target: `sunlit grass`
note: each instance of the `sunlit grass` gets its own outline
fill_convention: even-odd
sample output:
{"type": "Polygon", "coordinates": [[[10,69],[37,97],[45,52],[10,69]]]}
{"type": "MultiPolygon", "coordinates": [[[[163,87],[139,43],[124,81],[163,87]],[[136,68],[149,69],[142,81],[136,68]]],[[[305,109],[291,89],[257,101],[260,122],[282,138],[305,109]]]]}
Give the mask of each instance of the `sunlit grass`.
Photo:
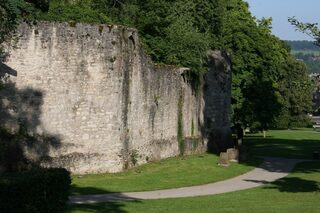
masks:
{"type": "Polygon", "coordinates": [[[252,162],[254,164],[232,164],[228,167],[223,167],[218,165],[218,158],[216,155],[208,154],[204,154],[194,156],[178,157],[151,163],[130,170],[125,172],[113,174],[93,174],[81,176],[73,176],[72,181],[72,194],[97,194],[113,192],[145,191],[150,190],[162,189],[196,185],[214,182],[226,179],[245,173],[252,169],[262,161],[257,160],[252,162]]]}

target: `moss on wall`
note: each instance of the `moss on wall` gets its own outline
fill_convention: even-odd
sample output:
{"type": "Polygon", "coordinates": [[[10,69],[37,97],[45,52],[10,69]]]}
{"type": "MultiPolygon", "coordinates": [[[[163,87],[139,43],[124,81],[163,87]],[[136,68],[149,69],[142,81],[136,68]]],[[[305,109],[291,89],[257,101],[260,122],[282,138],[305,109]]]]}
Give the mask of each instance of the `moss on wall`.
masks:
{"type": "Polygon", "coordinates": [[[184,94],[182,90],[181,90],[178,101],[178,117],[177,122],[178,120],[177,131],[177,137],[179,148],[180,155],[184,155],[185,149],[184,133],[183,126],[183,112],[184,98],[184,94]]]}

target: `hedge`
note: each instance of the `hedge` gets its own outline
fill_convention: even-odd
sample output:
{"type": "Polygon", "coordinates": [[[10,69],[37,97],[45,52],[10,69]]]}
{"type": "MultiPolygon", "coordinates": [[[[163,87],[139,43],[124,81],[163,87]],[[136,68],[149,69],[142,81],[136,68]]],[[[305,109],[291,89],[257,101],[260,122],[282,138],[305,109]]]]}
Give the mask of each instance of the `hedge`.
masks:
{"type": "Polygon", "coordinates": [[[21,212],[25,213],[34,212],[40,213],[45,212],[62,212],[68,199],[70,185],[71,183],[70,173],[66,170],[53,168],[48,169],[38,168],[23,172],[7,175],[0,177],[0,212],[9,213],[17,213],[21,212]]]}

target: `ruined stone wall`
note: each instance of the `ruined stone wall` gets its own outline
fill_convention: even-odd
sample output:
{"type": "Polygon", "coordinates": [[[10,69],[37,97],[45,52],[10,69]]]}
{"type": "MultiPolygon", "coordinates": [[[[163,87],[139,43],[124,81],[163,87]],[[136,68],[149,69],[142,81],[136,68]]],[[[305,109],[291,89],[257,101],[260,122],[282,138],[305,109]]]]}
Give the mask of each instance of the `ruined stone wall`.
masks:
{"type": "MultiPolygon", "coordinates": [[[[172,66],[157,66],[143,53],[136,30],[119,26],[95,25],[41,22],[34,26],[22,25],[19,29],[20,38],[16,49],[12,50],[8,61],[0,67],[2,79],[6,79],[6,89],[0,91],[1,101],[1,125],[14,131],[22,128],[29,133],[41,138],[37,143],[24,145],[24,152],[30,158],[39,160],[45,165],[65,167],[75,173],[104,172],[117,172],[129,167],[160,159],[178,155],[183,152],[187,154],[206,151],[207,140],[201,140],[208,134],[204,132],[205,100],[201,89],[197,92],[190,84],[186,70],[172,66]],[[178,131],[182,132],[182,141],[179,146],[178,131]]],[[[220,116],[228,116],[230,106],[218,105],[214,110],[223,112],[220,116]]],[[[216,94],[212,97],[219,99],[228,98],[224,93],[216,94]]]]}

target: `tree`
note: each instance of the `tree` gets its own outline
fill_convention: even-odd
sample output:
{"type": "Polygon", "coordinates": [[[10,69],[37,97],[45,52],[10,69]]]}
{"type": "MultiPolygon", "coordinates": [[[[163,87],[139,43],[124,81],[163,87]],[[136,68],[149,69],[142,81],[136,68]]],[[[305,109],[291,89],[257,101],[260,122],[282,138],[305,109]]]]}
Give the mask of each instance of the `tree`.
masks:
{"type": "Polygon", "coordinates": [[[231,52],[232,58],[233,79],[232,92],[232,110],[233,114],[232,118],[234,124],[241,124],[242,127],[254,127],[263,130],[267,130],[271,125],[280,112],[281,106],[277,83],[281,65],[289,53],[285,46],[281,41],[271,34],[271,19],[267,19],[257,20],[252,17],[248,9],[248,5],[242,1],[234,0],[229,2],[228,9],[226,14],[227,18],[224,24],[224,34],[222,38],[224,46],[231,52]]]}
{"type": "Polygon", "coordinates": [[[294,17],[291,17],[287,19],[292,25],[296,27],[297,30],[304,33],[308,35],[316,40],[315,44],[319,46],[320,46],[320,30],[317,23],[303,23],[299,21],[294,17]]]}
{"type": "Polygon", "coordinates": [[[308,122],[308,118],[307,113],[312,112],[312,96],[313,88],[312,83],[308,75],[307,69],[305,64],[293,58],[293,56],[288,56],[286,62],[282,65],[279,80],[279,91],[281,95],[281,103],[282,107],[281,112],[275,123],[275,127],[280,128],[284,128],[301,127],[305,126],[308,122]]]}

